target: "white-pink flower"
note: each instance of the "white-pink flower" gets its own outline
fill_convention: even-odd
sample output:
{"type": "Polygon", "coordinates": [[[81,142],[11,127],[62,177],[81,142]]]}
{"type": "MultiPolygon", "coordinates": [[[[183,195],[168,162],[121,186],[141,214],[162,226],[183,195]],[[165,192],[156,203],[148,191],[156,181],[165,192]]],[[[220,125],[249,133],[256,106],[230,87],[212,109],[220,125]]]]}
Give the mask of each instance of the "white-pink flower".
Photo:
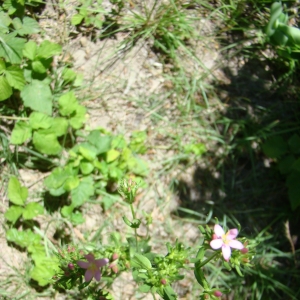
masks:
{"type": "Polygon", "coordinates": [[[220,225],[216,224],[214,227],[214,232],[213,239],[210,243],[210,245],[214,250],[222,248],[222,253],[225,260],[228,262],[231,255],[231,248],[238,249],[240,250],[244,248],[243,244],[235,239],[236,238],[238,234],[238,230],[236,229],[231,229],[225,234],[224,230],[223,229],[220,225]]]}
{"type": "Polygon", "coordinates": [[[85,281],[88,282],[94,277],[97,280],[95,281],[100,281],[101,275],[101,273],[100,268],[106,265],[109,261],[107,258],[99,259],[97,261],[92,253],[85,255],[85,257],[87,260],[87,262],[83,261],[77,261],[78,266],[84,269],[86,269],[85,276],[85,281]]]}

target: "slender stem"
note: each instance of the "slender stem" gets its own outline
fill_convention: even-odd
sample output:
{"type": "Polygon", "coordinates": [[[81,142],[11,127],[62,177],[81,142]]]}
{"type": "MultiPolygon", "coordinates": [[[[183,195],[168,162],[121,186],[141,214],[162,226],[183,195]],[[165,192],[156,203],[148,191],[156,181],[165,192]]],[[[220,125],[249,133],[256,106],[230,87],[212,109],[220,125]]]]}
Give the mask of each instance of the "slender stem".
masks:
{"type": "Polygon", "coordinates": [[[8,116],[0,115],[0,119],[16,120],[29,120],[29,118],[23,117],[16,117],[8,116]]]}
{"type": "MultiPolygon", "coordinates": [[[[137,234],[137,230],[138,229],[134,228],[136,243],[136,251],[138,251],[138,241],[137,234]]],[[[130,203],[131,212],[133,217],[133,220],[135,220],[136,216],[135,218],[135,213],[132,203],[130,203]]]]}
{"type": "Polygon", "coordinates": [[[197,268],[200,268],[207,264],[207,263],[218,255],[219,255],[219,254],[218,250],[217,252],[215,252],[212,256],[208,258],[199,265],[197,265],[197,268]]]}

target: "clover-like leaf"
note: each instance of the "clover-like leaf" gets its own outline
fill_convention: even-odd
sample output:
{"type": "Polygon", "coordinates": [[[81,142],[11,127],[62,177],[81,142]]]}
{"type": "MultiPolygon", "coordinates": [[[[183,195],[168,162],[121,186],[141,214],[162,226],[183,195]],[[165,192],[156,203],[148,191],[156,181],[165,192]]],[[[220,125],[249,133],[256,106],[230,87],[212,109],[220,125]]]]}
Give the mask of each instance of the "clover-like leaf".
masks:
{"type": "Polygon", "coordinates": [[[23,121],[20,121],[16,123],[12,132],[10,140],[11,144],[17,145],[21,145],[22,144],[31,138],[32,133],[32,129],[30,125],[27,123],[23,121]]]}
{"type": "Polygon", "coordinates": [[[42,206],[38,203],[34,202],[30,202],[32,203],[27,204],[24,209],[22,215],[24,220],[30,220],[37,216],[38,215],[43,214],[44,210],[43,206],[42,206]]]}
{"type": "Polygon", "coordinates": [[[17,205],[24,205],[26,198],[27,200],[28,194],[28,189],[25,187],[21,186],[20,182],[18,180],[15,176],[11,176],[8,185],[8,197],[12,203],[16,204],[17,205]]]}
{"type": "Polygon", "coordinates": [[[24,87],[21,93],[21,96],[23,100],[25,106],[30,108],[33,110],[45,113],[45,114],[50,115],[52,114],[52,93],[50,88],[48,84],[43,81],[36,80],[32,80],[32,82],[24,87]]]}
{"type": "Polygon", "coordinates": [[[8,99],[12,94],[12,88],[8,81],[4,76],[0,76],[0,88],[1,92],[0,97],[0,101],[2,101],[8,99]]]}
{"type": "Polygon", "coordinates": [[[17,206],[13,205],[6,211],[4,215],[7,220],[13,223],[15,223],[19,218],[22,214],[23,210],[23,207],[19,206],[17,206]]]}
{"type": "Polygon", "coordinates": [[[58,155],[62,150],[62,148],[57,139],[57,137],[51,130],[45,129],[47,130],[41,130],[34,132],[33,137],[33,143],[36,149],[40,152],[49,155],[58,155]]]}

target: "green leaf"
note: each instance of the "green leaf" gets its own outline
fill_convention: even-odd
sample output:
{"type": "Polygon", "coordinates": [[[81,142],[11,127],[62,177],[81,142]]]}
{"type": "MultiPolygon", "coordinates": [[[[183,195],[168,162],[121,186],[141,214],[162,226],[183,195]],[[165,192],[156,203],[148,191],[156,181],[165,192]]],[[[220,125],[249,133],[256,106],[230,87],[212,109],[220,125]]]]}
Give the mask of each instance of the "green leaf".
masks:
{"type": "Polygon", "coordinates": [[[11,19],[8,15],[8,14],[2,11],[0,13],[0,32],[5,33],[7,33],[9,31],[9,27],[8,27],[11,23],[12,22],[11,19]]]}
{"type": "Polygon", "coordinates": [[[137,267],[135,268],[150,270],[152,267],[150,260],[146,257],[140,254],[135,254],[131,261],[133,267],[137,267]]]}
{"type": "Polygon", "coordinates": [[[17,206],[11,206],[5,213],[4,215],[7,220],[13,223],[15,223],[19,218],[22,214],[23,210],[23,207],[17,206]]]}
{"type": "Polygon", "coordinates": [[[92,178],[93,177],[84,177],[77,188],[72,190],[71,192],[71,196],[72,204],[76,207],[80,206],[84,203],[89,200],[90,197],[94,195],[94,182],[92,178]]]}
{"type": "Polygon", "coordinates": [[[11,176],[9,181],[8,188],[8,197],[12,203],[16,204],[17,205],[24,205],[26,198],[27,200],[28,194],[28,190],[26,187],[22,187],[20,183],[16,177],[15,176],[11,176]]]}
{"type": "Polygon", "coordinates": [[[288,148],[287,144],[281,136],[276,136],[269,138],[262,146],[263,152],[266,153],[264,154],[271,158],[278,158],[284,154],[285,154],[288,148]]]}
{"type": "Polygon", "coordinates": [[[80,167],[79,165],[81,171],[83,175],[88,175],[92,173],[94,169],[94,165],[88,161],[84,160],[83,159],[80,163],[80,167]]]}
{"type": "Polygon", "coordinates": [[[119,136],[114,137],[111,143],[111,148],[124,149],[127,145],[126,141],[122,135],[117,135],[119,136]]]}
{"type": "Polygon", "coordinates": [[[78,186],[80,182],[79,178],[77,176],[73,176],[68,178],[67,179],[64,184],[64,190],[66,191],[70,191],[78,187],[78,186]]]}
{"type": "Polygon", "coordinates": [[[101,200],[101,202],[103,205],[104,210],[106,211],[111,207],[112,207],[114,203],[118,202],[118,198],[113,197],[109,196],[104,196],[101,200]]]}
{"type": "Polygon", "coordinates": [[[4,34],[0,33],[0,57],[4,57],[7,61],[13,64],[20,64],[22,60],[22,51],[26,42],[26,40],[21,38],[16,38],[16,33],[4,34]]]}
{"type": "Polygon", "coordinates": [[[36,149],[40,152],[49,155],[58,155],[62,150],[62,148],[57,139],[57,137],[55,134],[48,130],[40,130],[33,133],[33,143],[36,149]]]}
{"type": "Polygon", "coordinates": [[[26,220],[30,220],[34,218],[36,216],[44,213],[44,209],[39,203],[33,202],[28,204],[27,204],[24,209],[23,214],[23,219],[26,220]]]}
{"type": "Polygon", "coordinates": [[[66,134],[68,129],[68,121],[64,118],[58,117],[53,119],[52,118],[53,122],[51,126],[51,129],[56,136],[58,137],[66,134]]]}
{"type": "Polygon", "coordinates": [[[36,43],[35,42],[30,40],[31,41],[28,41],[25,45],[25,46],[23,50],[23,55],[33,61],[37,54],[37,48],[38,48],[36,43]]]}
{"type": "Polygon", "coordinates": [[[31,126],[27,123],[23,121],[20,121],[15,124],[15,125],[11,135],[10,142],[11,143],[15,145],[19,145],[22,144],[31,138],[32,132],[31,126]]]}
{"type": "Polygon", "coordinates": [[[17,66],[11,66],[6,69],[5,74],[7,80],[10,85],[16,89],[21,90],[24,88],[26,82],[24,77],[23,70],[19,69],[21,68],[17,66]]]}
{"type": "Polygon", "coordinates": [[[187,154],[192,153],[196,155],[196,156],[200,156],[206,152],[206,148],[204,144],[202,143],[197,143],[195,144],[189,144],[184,146],[184,152],[187,154]]]}
{"type": "Polygon", "coordinates": [[[150,291],[151,287],[150,285],[144,284],[140,286],[139,286],[138,290],[143,293],[148,293],[150,291]]]}
{"type": "Polygon", "coordinates": [[[63,209],[62,207],[61,212],[62,216],[69,218],[70,218],[75,207],[74,205],[69,205],[71,206],[63,206],[63,209]]]}
{"type": "Polygon", "coordinates": [[[71,24],[75,26],[81,23],[84,17],[84,16],[80,14],[76,14],[72,16],[71,20],[71,24]]]}
{"type": "Polygon", "coordinates": [[[47,72],[47,66],[44,65],[42,61],[38,60],[34,60],[32,63],[32,68],[34,72],[41,74],[43,74],[47,72]]]}
{"type": "Polygon", "coordinates": [[[171,286],[168,285],[163,288],[164,292],[163,298],[165,299],[163,300],[174,300],[178,299],[177,296],[177,295],[174,291],[171,286]]]}
{"type": "Polygon", "coordinates": [[[133,155],[127,162],[128,168],[130,171],[137,175],[142,176],[147,176],[148,172],[149,172],[147,162],[137,157],[133,157],[133,155]]]}
{"type": "Polygon", "coordinates": [[[278,166],[279,169],[282,174],[288,174],[290,172],[295,161],[295,157],[293,155],[290,155],[286,156],[282,159],[279,161],[278,166]]]}
{"type": "Polygon", "coordinates": [[[33,244],[35,244],[40,243],[41,237],[37,234],[33,233],[31,230],[19,231],[17,229],[13,228],[11,229],[9,229],[6,233],[6,237],[8,241],[13,242],[19,246],[23,248],[26,248],[33,244]]]}
{"type": "Polygon", "coordinates": [[[300,206],[300,172],[294,171],[287,177],[287,181],[286,183],[288,188],[288,192],[290,203],[293,211],[294,210],[299,206],[300,206]]]}
{"type": "Polygon", "coordinates": [[[81,213],[78,211],[74,212],[71,215],[70,219],[73,225],[77,225],[81,224],[85,222],[85,220],[81,213]]]}
{"type": "Polygon", "coordinates": [[[46,114],[51,115],[52,113],[52,94],[50,88],[45,82],[37,80],[32,80],[32,82],[24,87],[21,93],[21,96],[23,100],[25,106],[30,108],[33,110],[45,113],[46,114]]]}
{"type": "Polygon", "coordinates": [[[62,116],[68,116],[75,112],[78,105],[78,102],[75,96],[73,91],[71,91],[61,96],[58,101],[59,107],[59,111],[62,116]]]}
{"type": "Polygon", "coordinates": [[[112,137],[110,136],[105,135],[103,136],[100,132],[99,130],[94,130],[90,132],[90,133],[87,137],[87,141],[88,141],[97,148],[97,155],[107,152],[111,147],[111,145],[112,137]]]}
{"type": "Polygon", "coordinates": [[[288,141],[289,146],[292,152],[292,153],[297,154],[300,152],[300,138],[298,134],[294,134],[288,141]]]}
{"type": "Polygon", "coordinates": [[[195,264],[194,273],[195,277],[198,283],[205,289],[209,288],[208,287],[208,284],[201,268],[202,267],[199,267],[201,263],[200,260],[195,264]]]}
{"type": "Polygon", "coordinates": [[[68,178],[73,176],[76,175],[73,169],[69,166],[68,166],[64,168],[59,167],[54,169],[50,175],[46,178],[44,182],[45,186],[49,189],[57,189],[63,186],[68,178]]]}
{"type": "Polygon", "coordinates": [[[7,70],[6,69],[6,65],[3,59],[0,59],[0,74],[5,73],[3,71],[7,70]]]}
{"type": "Polygon", "coordinates": [[[8,99],[12,94],[12,88],[9,83],[7,79],[3,76],[0,76],[0,91],[1,89],[0,97],[0,101],[2,101],[8,99]]]}
{"type": "Polygon", "coordinates": [[[86,120],[86,109],[85,107],[81,105],[77,105],[74,116],[73,113],[69,121],[71,126],[75,129],[80,129],[83,125],[86,120]]]}
{"type": "Polygon", "coordinates": [[[18,18],[14,18],[13,21],[13,25],[19,35],[24,36],[22,35],[27,35],[31,34],[38,33],[40,30],[38,22],[33,19],[34,18],[27,17],[25,16],[22,21],[18,18]]]}
{"type": "Polygon", "coordinates": [[[39,285],[43,287],[49,284],[53,281],[53,277],[57,272],[57,268],[58,270],[57,264],[53,264],[53,258],[48,258],[44,257],[46,258],[42,260],[40,259],[38,263],[33,269],[30,274],[31,278],[38,282],[39,285]]]}
{"type": "Polygon", "coordinates": [[[52,124],[54,119],[45,114],[40,112],[32,112],[29,118],[29,123],[32,129],[45,129],[49,128],[52,124]]]}
{"type": "Polygon", "coordinates": [[[65,67],[62,73],[62,77],[63,79],[66,83],[73,82],[75,80],[77,75],[75,71],[71,69],[66,67],[66,69],[65,67]]]}
{"type": "Polygon", "coordinates": [[[40,45],[37,52],[37,57],[46,59],[52,57],[52,56],[60,54],[62,50],[62,48],[59,44],[50,42],[51,41],[45,40],[40,45]]]}
{"type": "Polygon", "coordinates": [[[111,150],[107,151],[106,156],[106,162],[109,163],[115,160],[119,157],[121,153],[118,151],[114,149],[109,149],[111,150]]]}
{"type": "Polygon", "coordinates": [[[92,145],[88,143],[83,143],[79,145],[79,152],[83,157],[89,161],[93,161],[95,160],[97,155],[97,151],[95,147],[92,145]]]}

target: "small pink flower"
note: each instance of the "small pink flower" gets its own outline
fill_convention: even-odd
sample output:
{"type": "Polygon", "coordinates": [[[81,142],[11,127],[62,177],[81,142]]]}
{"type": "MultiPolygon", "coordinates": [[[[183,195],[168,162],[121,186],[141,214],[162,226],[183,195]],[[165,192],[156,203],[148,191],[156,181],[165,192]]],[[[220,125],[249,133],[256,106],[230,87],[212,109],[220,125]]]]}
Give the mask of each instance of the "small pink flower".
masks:
{"type": "Polygon", "coordinates": [[[231,229],[225,234],[224,230],[223,229],[220,225],[216,224],[214,227],[214,232],[213,239],[210,243],[210,245],[214,250],[222,248],[222,253],[225,260],[228,261],[231,255],[231,248],[238,249],[240,250],[244,248],[243,244],[235,239],[236,238],[238,234],[238,230],[236,229],[231,229]]]}
{"type": "Polygon", "coordinates": [[[82,261],[77,261],[78,266],[84,269],[86,269],[85,276],[85,281],[87,282],[91,281],[93,277],[94,277],[96,281],[100,281],[101,275],[100,268],[106,265],[106,264],[110,261],[106,258],[95,260],[95,258],[93,254],[88,254],[84,256],[86,258],[88,262],[82,261]]]}

